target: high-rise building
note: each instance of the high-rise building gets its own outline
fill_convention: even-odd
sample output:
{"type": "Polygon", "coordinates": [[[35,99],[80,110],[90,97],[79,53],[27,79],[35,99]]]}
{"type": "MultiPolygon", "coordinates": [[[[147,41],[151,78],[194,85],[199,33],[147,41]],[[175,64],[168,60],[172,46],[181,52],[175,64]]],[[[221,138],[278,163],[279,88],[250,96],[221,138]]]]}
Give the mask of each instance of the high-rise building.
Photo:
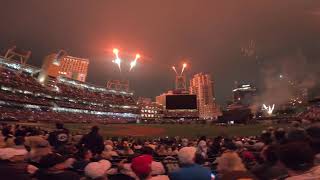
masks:
{"type": "Polygon", "coordinates": [[[197,95],[197,101],[199,113],[199,117],[205,119],[211,119],[216,117],[216,108],[214,100],[213,83],[209,74],[199,73],[198,72],[190,81],[190,94],[194,94],[197,95]]]}
{"type": "Polygon", "coordinates": [[[86,81],[87,74],[89,62],[89,59],[84,58],[80,58],[67,55],[64,51],[60,51],[59,53],[54,53],[49,55],[45,57],[42,67],[42,79],[38,79],[41,81],[46,78],[46,76],[56,77],[59,76],[65,77],[76,80],[84,82],[86,81]]]}

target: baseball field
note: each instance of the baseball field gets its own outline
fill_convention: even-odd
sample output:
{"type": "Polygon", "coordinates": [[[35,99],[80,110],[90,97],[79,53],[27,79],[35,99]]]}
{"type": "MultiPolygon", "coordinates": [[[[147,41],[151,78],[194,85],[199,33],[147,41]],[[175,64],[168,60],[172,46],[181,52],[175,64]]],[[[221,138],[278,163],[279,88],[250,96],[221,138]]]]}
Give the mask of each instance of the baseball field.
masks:
{"type": "MultiPolygon", "coordinates": [[[[256,135],[260,134],[263,130],[267,129],[270,125],[257,124],[251,125],[243,125],[225,126],[194,124],[106,124],[94,124],[72,123],[66,123],[65,126],[67,128],[73,133],[81,133],[81,134],[89,132],[91,127],[95,125],[99,126],[100,132],[104,137],[119,136],[151,137],[163,137],[168,136],[172,137],[174,136],[187,137],[210,136],[210,137],[219,135],[238,136],[245,136],[256,135]]],[[[23,125],[34,126],[38,126],[44,129],[50,130],[54,129],[55,125],[54,123],[19,123],[23,125]]],[[[288,125],[280,125],[274,126],[272,127],[283,127],[287,129],[288,125]]]]}

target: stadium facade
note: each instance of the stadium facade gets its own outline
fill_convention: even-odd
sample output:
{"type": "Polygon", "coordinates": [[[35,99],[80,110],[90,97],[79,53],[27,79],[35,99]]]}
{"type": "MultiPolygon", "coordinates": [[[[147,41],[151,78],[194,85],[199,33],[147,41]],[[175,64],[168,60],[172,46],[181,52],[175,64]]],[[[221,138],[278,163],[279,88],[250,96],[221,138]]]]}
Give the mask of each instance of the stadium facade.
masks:
{"type": "Polygon", "coordinates": [[[138,106],[140,107],[141,115],[141,119],[143,122],[154,121],[161,121],[161,120],[163,117],[163,106],[160,105],[155,102],[152,102],[151,98],[139,98],[137,102],[138,106]]]}
{"type": "Polygon", "coordinates": [[[44,121],[61,120],[75,122],[86,122],[90,121],[101,122],[121,122],[136,121],[140,116],[140,111],[137,105],[132,92],[110,89],[71,79],[60,75],[55,78],[50,77],[48,83],[44,84],[39,82],[38,76],[41,76],[42,69],[35,67],[2,57],[0,57],[0,92],[1,120],[21,120],[44,121]]]}

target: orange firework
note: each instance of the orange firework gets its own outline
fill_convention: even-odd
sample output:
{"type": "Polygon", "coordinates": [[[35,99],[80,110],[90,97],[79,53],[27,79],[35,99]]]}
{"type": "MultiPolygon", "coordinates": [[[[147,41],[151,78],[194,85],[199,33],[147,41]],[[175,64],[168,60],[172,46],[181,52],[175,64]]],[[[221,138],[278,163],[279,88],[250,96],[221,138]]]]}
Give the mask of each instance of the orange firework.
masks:
{"type": "Polygon", "coordinates": [[[129,72],[135,67],[139,58],[141,57],[140,54],[136,54],[136,56],[134,60],[130,62],[130,67],[129,72]]]}
{"type": "Polygon", "coordinates": [[[121,73],[121,59],[119,57],[119,51],[116,47],[115,49],[114,47],[113,52],[114,53],[116,58],[113,60],[114,63],[118,65],[119,70],[121,73]]]}
{"type": "Polygon", "coordinates": [[[180,75],[182,75],[184,71],[187,66],[187,64],[185,63],[183,63],[183,67],[180,75]]]}

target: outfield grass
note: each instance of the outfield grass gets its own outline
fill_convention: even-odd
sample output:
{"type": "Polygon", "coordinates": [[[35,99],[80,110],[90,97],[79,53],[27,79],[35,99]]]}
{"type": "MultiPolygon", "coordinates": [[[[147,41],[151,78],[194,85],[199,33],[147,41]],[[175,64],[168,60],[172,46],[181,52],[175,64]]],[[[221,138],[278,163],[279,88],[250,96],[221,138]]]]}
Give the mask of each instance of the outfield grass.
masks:
{"type": "MultiPolygon", "coordinates": [[[[135,137],[135,129],[143,130],[142,134],[137,134],[136,136],[151,137],[163,137],[167,136],[174,137],[172,136],[191,137],[196,137],[205,135],[211,137],[219,135],[236,136],[244,136],[257,135],[261,133],[265,129],[269,127],[269,125],[256,124],[254,125],[239,125],[226,127],[222,126],[211,125],[187,124],[179,125],[181,124],[111,124],[107,125],[99,124],[101,134],[105,137],[115,136],[119,136],[117,132],[127,129],[130,134],[135,137]],[[162,130],[156,135],[152,134],[152,131],[158,130],[162,130]]],[[[87,133],[94,124],[76,124],[74,123],[70,124],[68,123],[64,126],[74,133],[78,132],[83,133],[87,133]]],[[[20,123],[22,124],[32,126],[39,126],[45,129],[49,130],[54,129],[55,124],[51,123],[20,123]]],[[[277,125],[277,127],[283,127],[286,125],[277,125]]],[[[120,136],[124,136],[128,134],[122,134],[120,136]]]]}

